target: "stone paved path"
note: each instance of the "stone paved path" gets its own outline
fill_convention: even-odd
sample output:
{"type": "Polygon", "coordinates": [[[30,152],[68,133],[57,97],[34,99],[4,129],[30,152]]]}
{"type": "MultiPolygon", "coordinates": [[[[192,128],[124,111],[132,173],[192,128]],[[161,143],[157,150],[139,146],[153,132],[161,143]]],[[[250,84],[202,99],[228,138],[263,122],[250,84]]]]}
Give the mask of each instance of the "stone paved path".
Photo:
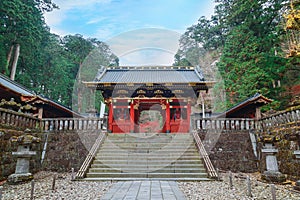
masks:
{"type": "Polygon", "coordinates": [[[121,181],[123,182],[118,182],[114,184],[111,188],[104,196],[101,200],[184,200],[186,199],[184,195],[180,190],[176,182],[174,181],[121,181]]]}

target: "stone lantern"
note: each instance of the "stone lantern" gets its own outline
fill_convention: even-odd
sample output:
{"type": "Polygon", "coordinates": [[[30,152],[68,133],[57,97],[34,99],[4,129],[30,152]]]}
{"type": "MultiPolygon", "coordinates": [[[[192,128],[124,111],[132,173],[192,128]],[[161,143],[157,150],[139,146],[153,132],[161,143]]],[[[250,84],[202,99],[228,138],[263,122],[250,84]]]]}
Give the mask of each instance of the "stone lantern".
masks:
{"type": "Polygon", "coordinates": [[[279,140],[276,136],[266,135],[267,136],[262,136],[261,141],[262,141],[264,145],[262,151],[262,153],[266,155],[266,170],[262,175],[262,179],[272,182],[284,182],[286,179],[285,175],[284,175],[280,172],[279,171],[278,164],[276,156],[277,152],[278,154],[278,149],[276,149],[274,143],[279,140]]]}
{"type": "Polygon", "coordinates": [[[36,155],[36,151],[31,151],[31,145],[34,143],[39,143],[41,139],[28,134],[17,137],[15,136],[14,136],[10,139],[12,143],[16,143],[18,146],[17,151],[12,153],[13,156],[17,157],[17,162],[16,166],[15,173],[10,175],[8,178],[8,182],[11,183],[17,183],[32,180],[33,176],[29,171],[30,158],[36,155]]]}

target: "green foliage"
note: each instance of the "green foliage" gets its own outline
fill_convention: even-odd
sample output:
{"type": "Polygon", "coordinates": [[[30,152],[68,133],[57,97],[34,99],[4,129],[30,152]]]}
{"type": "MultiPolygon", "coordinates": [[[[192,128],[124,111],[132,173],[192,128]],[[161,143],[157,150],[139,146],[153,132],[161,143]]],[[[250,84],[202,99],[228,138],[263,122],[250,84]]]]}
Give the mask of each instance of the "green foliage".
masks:
{"type": "MultiPolygon", "coordinates": [[[[287,87],[289,78],[293,74],[290,66],[290,61],[283,57],[283,51],[281,50],[282,40],[284,32],[282,24],[283,13],[287,0],[266,0],[260,1],[238,0],[215,0],[216,4],[215,11],[215,15],[208,19],[200,17],[197,24],[188,28],[181,38],[180,43],[181,48],[175,56],[175,64],[185,61],[191,53],[198,58],[198,65],[201,64],[201,56],[213,51],[220,52],[220,56],[218,60],[217,67],[223,81],[217,83],[213,91],[224,89],[226,93],[226,98],[225,102],[217,101],[218,105],[214,105],[217,110],[224,109],[238,103],[252,95],[259,92],[268,97],[274,99],[273,108],[280,109],[285,105],[289,98],[285,95],[284,91],[287,87]],[[195,46],[199,46],[199,56],[192,53],[195,46]],[[192,41],[198,45],[190,45],[194,43],[186,41],[192,41]]],[[[300,77],[297,72],[293,80],[300,77]]],[[[202,64],[202,68],[209,67],[209,65],[203,66],[202,64]]]]}
{"type": "Polygon", "coordinates": [[[262,39],[255,36],[254,32],[249,30],[247,26],[238,26],[232,30],[228,36],[224,46],[223,53],[218,64],[218,67],[221,74],[225,81],[225,87],[228,97],[228,105],[231,106],[242,100],[259,92],[268,96],[276,97],[276,90],[272,86],[272,81],[280,79],[280,75],[284,70],[285,59],[274,56],[268,52],[262,52],[261,47],[262,39]]]}
{"type": "Polygon", "coordinates": [[[99,67],[100,59],[104,65],[118,65],[118,58],[110,52],[109,47],[104,43],[93,38],[83,38],[83,36],[78,34],[74,35],[68,35],[62,38],[49,32],[49,29],[44,22],[43,13],[48,12],[59,7],[50,0],[2,0],[0,3],[0,69],[3,74],[9,75],[10,70],[10,66],[12,59],[8,63],[8,56],[11,48],[16,44],[20,44],[20,56],[18,62],[16,77],[16,81],[24,85],[39,94],[46,96],[67,106],[72,106],[72,94],[78,98],[77,93],[77,87],[73,88],[74,84],[76,85],[76,79],[80,71],[86,81],[92,81],[99,67]],[[92,61],[87,63],[86,70],[82,71],[82,66],[88,56],[94,49],[98,49],[98,54],[99,58],[93,58],[99,62],[92,61]]]}

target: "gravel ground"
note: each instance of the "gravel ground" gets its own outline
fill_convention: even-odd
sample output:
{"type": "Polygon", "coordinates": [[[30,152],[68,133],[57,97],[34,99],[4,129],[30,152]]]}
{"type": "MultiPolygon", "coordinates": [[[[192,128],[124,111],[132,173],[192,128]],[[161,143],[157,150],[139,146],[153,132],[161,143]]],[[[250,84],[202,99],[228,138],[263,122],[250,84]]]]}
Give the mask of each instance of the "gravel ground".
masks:
{"type": "MultiPolygon", "coordinates": [[[[246,200],[257,199],[261,200],[265,199],[270,200],[272,199],[271,192],[271,185],[260,181],[259,178],[259,174],[235,174],[233,172],[233,187],[230,189],[229,182],[229,174],[226,173],[221,174],[223,181],[189,182],[178,182],[179,187],[186,196],[188,200],[235,200],[246,200]],[[251,180],[251,185],[252,197],[247,197],[247,189],[246,178],[249,175],[251,180]]],[[[35,186],[34,199],[37,200],[55,200],[76,200],[91,199],[89,200],[99,199],[107,192],[113,183],[111,182],[85,182],[71,181],[71,173],[40,172],[34,175],[35,179],[35,186]],[[52,190],[52,183],[54,174],[57,178],[55,186],[55,190],[52,190]]],[[[7,200],[30,199],[31,183],[23,183],[25,184],[13,185],[3,184],[3,195],[2,200],[7,200]]],[[[275,185],[276,191],[276,200],[293,200],[300,199],[300,193],[294,192],[291,185],[275,185]]]]}
{"type": "MultiPolygon", "coordinates": [[[[51,200],[49,199],[62,200],[98,200],[105,194],[113,183],[109,182],[87,182],[71,181],[71,174],[66,173],[40,172],[34,175],[35,185],[34,199],[37,200],[51,200]],[[58,176],[55,182],[55,190],[52,190],[52,184],[54,175],[58,176]]],[[[31,191],[31,183],[23,183],[25,184],[13,185],[3,184],[3,196],[2,200],[23,200],[30,199],[31,191]]]]}
{"type": "MultiPolygon", "coordinates": [[[[232,178],[233,186],[234,187],[230,188],[229,173],[222,173],[221,176],[223,181],[199,182],[178,182],[179,187],[184,193],[188,200],[262,200],[266,199],[268,200],[272,200],[271,184],[265,183],[260,181],[260,174],[252,174],[232,173],[232,178]],[[248,196],[247,176],[249,176],[251,181],[251,197],[248,196]]],[[[280,185],[276,184],[275,186],[276,200],[300,200],[300,193],[293,190],[293,186],[291,184],[287,185],[280,185]]]]}

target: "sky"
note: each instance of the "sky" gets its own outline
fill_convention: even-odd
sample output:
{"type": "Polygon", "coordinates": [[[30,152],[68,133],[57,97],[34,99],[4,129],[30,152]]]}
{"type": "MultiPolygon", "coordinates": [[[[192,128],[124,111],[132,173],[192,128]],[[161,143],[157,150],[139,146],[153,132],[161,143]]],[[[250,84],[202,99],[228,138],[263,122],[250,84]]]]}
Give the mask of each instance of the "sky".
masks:
{"type": "Polygon", "coordinates": [[[174,56],[179,46],[178,42],[180,35],[184,33],[187,28],[196,23],[201,16],[206,16],[208,19],[213,13],[214,5],[213,0],[52,0],[61,8],[45,14],[45,20],[51,32],[62,36],[70,34],[80,34],[87,38],[95,38],[108,44],[112,50],[120,59],[120,65],[171,65],[174,60],[174,56]]]}

